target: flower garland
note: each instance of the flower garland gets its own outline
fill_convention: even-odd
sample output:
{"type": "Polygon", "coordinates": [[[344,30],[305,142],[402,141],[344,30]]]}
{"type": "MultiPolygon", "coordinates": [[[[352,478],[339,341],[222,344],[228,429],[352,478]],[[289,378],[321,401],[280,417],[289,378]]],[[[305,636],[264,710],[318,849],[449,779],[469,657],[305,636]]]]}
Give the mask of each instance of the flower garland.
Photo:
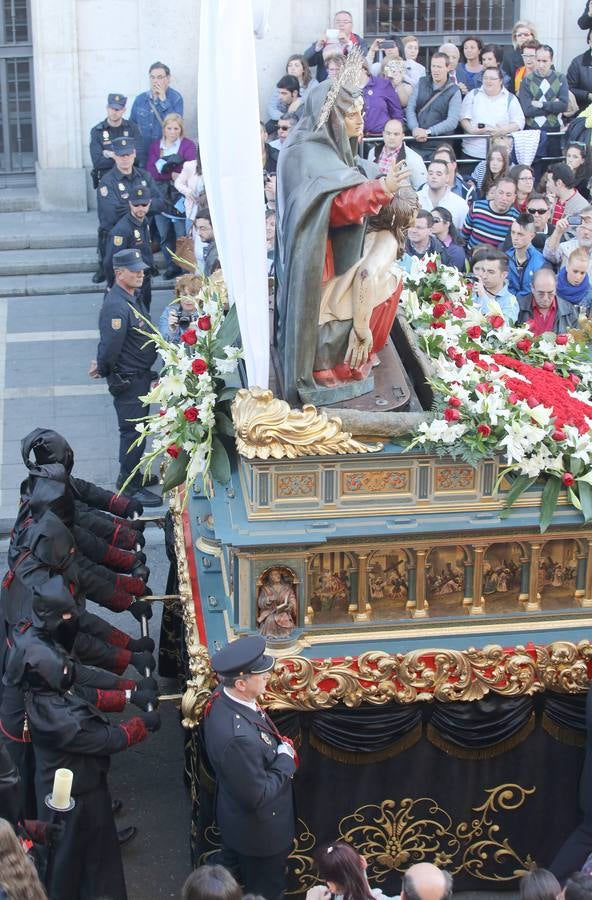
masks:
{"type": "Polygon", "coordinates": [[[149,393],[141,398],[145,404],[160,404],[158,412],[144,417],[136,426],[139,435],[133,446],[151,438],[151,448],[147,449],[128,482],[143,466],[148,474],[154,462],[162,457],[170,460],[163,481],[163,493],[183,483],[187,485],[185,501],[196,478],[202,475],[207,492],[209,472],[219,483],[226,483],[230,477],[230,464],[228,454],[219,435],[234,436],[234,430],[228,407],[236,392],[236,388],[226,386],[225,379],[236,371],[242,350],[234,345],[239,333],[236,310],[233,305],[225,316],[224,295],[218,283],[205,277],[197,299],[199,315],[189,328],[182,333],[178,345],[165,340],[155,326],[145,317],[146,330],[140,330],[154,344],[163,363],[158,380],[149,393]]]}
{"type": "Polygon", "coordinates": [[[592,521],[592,365],[587,347],[572,336],[548,333],[535,337],[527,326],[508,326],[497,304],[492,302],[487,316],[471,301],[471,288],[457,270],[441,265],[436,255],[413,260],[411,271],[407,276],[400,306],[417,334],[419,344],[431,361],[434,373],[430,381],[435,393],[435,418],[429,423],[422,423],[407,449],[421,445],[426,451],[462,459],[474,465],[480,460],[498,453],[504,454],[507,465],[499,479],[511,472],[515,477],[502,515],[507,515],[514,501],[539,478],[546,479],[541,502],[540,531],[544,531],[550,523],[562,488],[566,488],[569,501],[582,513],[586,522],[592,521]]]}

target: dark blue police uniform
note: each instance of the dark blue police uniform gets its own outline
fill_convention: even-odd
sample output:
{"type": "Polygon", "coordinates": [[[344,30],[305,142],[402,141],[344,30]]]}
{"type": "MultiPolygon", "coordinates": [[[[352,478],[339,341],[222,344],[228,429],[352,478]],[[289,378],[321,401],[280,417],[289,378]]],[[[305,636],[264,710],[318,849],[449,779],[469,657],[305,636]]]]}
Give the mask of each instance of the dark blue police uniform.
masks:
{"type": "MultiPolygon", "coordinates": [[[[295,825],[292,779],[296,769],[293,754],[282,751],[286,746],[271,720],[262,710],[252,708],[230,696],[223,687],[219,687],[214,693],[201,726],[208,758],[216,777],[215,814],[221,836],[222,848],[219,861],[235,873],[247,892],[264,896],[269,900],[281,898],[284,889],[286,861],[293,844],[295,825]]],[[[249,637],[237,640],[212,657],[212,666],[220,675],[241,677],[269,671],[274,665],[274,659],[264,655],[265,641],[260,637],[249,637]]]]}
{"type": "MultiPolygon", "coordinates": [[[[105,294],[99,320],[100,339],[97,356],[97,369],[100,376],[107,378],[109,389],[113,396],[120,434],[119,460],[122,474],[127,478],[140,461],[144,450],[145,442],[129,451],[132,444],[138,436],[135,426],[137,420],[147,413],[139,397],[149,392],[152,377],[151,370],[156,358],[156,351],[153,344],[146,345],[146,337],[137,332],[136,328],[145,326],[137,311],[148,317],[148,311],[136,294],[131,294],[116,284],[105,294]]],[[[113,266],[138,271],[146,267],[138,250],[122,250],[113,256],[113,266]]]]}
{"type": "MultiPolygon", "coordinates": [[[[115,165],[113,158],[104,156],[104,151],[112,151],[112,141],[117,138],[131,138],[136,144],[141,141],[141,135],[138,127],[135,122],[124,118],[118,126],[111,125],[106,117],[90,130],[90,154],[93,165],[92,175],[95,189],[97,188],[102,176],[115,165]]],[[[122,94],[108,94],[107,106],[116,109],[124,109],[127,103],[127,98],[122,94]]]]}
{"type": "Polygon", "coordinates": [[[147,172],[134,166],[131,175],[123,175],[116,167],[104,175],[98,190],[98,212],[100,225],[109,233],[114,226],[126,213],[132,189],[139,186],[149,188],[152,198],[151,213],[158,213],[164,209],[164,203],[159,190],[154,180],[147,172]]]}
{"type": "Polygon", "coordinates": [[[104,270],[109,288],[113,285],[115,280],[112,260],[115,253],[123,249],[134,249],[139,251],[146,266],[143,284],[139,291],[139,295],[146,308],[150,311],[151,303],[151,280],[153,274],[158,274],[158,270],[155,265],[151,245],[150,230],[147,217],[140,221],[134,216],[132,206],[139,204],[149,204],[151,200],[151,193],[147,187],[137,186],[132,189],[129,202],[130,206],[127,212],[116,224],[110,232],[107,244],[104,263],[104,270]]]}
{"type": "MultiPolygon", "coordinates": [[[[116,164],[103,175],[97,191],[97,204],[99,221],[98,238],[98,248],[99,264],[97,272],[92,279],[95,284],[105,280],[103,263],[109,232],[128,210],[128,202],[131,190],[138,186],[150,189],[152,196],[152,213],[158,213],[164,209],[164,201],[156,184],[149,173],[134,166],[129,175],[122,174],[116,164]]],[[[111,140],[111,148],[116,157],[135,154],[135,143],[132,138],[118,137],[111,140]]]]}

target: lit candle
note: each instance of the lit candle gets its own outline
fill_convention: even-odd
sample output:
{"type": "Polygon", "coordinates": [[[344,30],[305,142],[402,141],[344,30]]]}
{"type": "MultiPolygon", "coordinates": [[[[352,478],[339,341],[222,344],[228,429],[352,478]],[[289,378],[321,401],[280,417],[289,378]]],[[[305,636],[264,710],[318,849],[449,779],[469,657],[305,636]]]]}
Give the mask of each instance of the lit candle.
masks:
{"type": "Polygon", "coordinates": [[[65,810],[70,806],[70,799],[73,777],[73,773],[70,769],[60,768],[55,771],[51,803],[54,808],[65,810]]]}

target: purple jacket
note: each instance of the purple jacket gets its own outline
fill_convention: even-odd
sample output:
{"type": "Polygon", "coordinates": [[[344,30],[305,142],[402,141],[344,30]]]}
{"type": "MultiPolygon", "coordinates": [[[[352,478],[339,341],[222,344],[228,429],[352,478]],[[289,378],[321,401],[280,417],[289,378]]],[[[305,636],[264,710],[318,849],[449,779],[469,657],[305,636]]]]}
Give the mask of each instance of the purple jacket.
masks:
{"type": "Polygon", "coordinates": [[[403,113],[399,98],[395,90],[389,80],[378,76],[371,76],[363,90],[364,104],[364,134],[382,134],[386,122],[390,119],[397,119],[403,122],[403,113]]]}
{"type": "MultiPolygon", "coordinates": [[[[171,172],[169,171],[163,174],[159,173],[155,164],[160,158],[160,139],[153,141],[149,147],[146,169],[156,181],[165,182],[171,180],[171,172]]],[[[184,162],[197,159],[196,144],[188,138],[182,137],[178,153],[183,161],[180,165],[174,167],[174,172],[180,172],[184,162]]]]}

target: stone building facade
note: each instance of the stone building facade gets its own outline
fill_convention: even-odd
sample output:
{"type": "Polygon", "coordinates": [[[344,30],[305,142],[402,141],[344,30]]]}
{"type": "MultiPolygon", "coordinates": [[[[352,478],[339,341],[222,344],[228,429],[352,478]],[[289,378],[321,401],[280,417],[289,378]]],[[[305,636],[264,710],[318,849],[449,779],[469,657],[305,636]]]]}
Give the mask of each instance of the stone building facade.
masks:
{"type": "MultiPolygon", "coordinates": [[[[2,0],[5,16],[16,7],[28,18],[29,42],[34,76],[31,83],[34,142],[28,169],[31,179],[35,176],[41,205],[45,209],[83,210],[94,203],[89,174],[88,136],[91,127],[103,117],[107,93],[122,91],[129,97],[128,110],[136,94],[148,87],[148,65],[158,59],[170,65],[173,74],[172,85],[184,95],[187,134],[195,138],[197,125],[196,86],[198,59],[200,0],[174,0],[165,10],[157,0],[58,0],[2,0]]],[[[345,6],[353,13],[355,31],[363,34],[367,0],[269,0],[269,32],[256,44],[261,111],[264,120],[268,95],[283,71],[287,56],[304,48],[329,25],[335,12],[345,6]]],[[[555,48],[558,67],[564,69],[572,58],[586,49],[586,36],[575,23],[583,8],[583,0],[551,0],[542,8],[539,0],[515,0],[513,15],[538,21],[540,38],[555,48]]],[[[233,47],[220,47],[232,66],[233,47]]],[[[427,45],[434,42],[418,30],[419,39],[427,45]]],[[[10,165],[7,171],[1,183],[10,186],[10,165]]],[[[5,53],[18,54],[18,47],[4,47],[5,53]]],[[[407,0],[407,6],[413,8],[413,0],[407,0]]]]}

